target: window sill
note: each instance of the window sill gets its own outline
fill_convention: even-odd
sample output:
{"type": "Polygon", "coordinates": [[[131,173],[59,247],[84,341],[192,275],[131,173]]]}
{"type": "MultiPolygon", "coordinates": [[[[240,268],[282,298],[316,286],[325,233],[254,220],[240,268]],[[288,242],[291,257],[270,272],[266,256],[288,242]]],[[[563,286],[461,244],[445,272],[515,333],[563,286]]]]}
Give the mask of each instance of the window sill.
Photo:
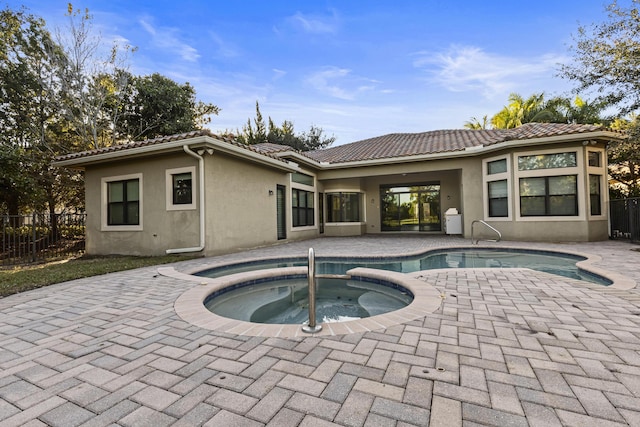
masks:
{"type": "Polygon", "coordinates": [[[101,227],[101,231],[108,232],[115,231],[113,232],[132,231],[143,231],[143,229],[142,225],[124,225],[112,226],[104,225],[101,227]]]}

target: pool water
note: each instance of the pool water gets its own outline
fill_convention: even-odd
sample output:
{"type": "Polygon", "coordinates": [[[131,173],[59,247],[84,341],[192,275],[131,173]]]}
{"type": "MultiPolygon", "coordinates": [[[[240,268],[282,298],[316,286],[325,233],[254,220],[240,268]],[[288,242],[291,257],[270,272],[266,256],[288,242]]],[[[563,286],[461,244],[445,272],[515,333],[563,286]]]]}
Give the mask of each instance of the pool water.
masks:
{"type": "MultiPolygon", "coordinates": [[[[419,256],[399,258],[316,258],[316,273],[321,274],[345,274],[348,270],[358,267],[365,267],[407,273],[423,270],[449,268],[526,268],[608,286],[613,282],[605,278],[580,269],[576,266],[577,262],[585,259],[578,256],[552,252],[520,250],[468,249],[447,249],[428,252],[419,256]]],[[[238,264],[210,269],[197,273],[197,275],[207,277],[218,277],[235,273],[260,269],[296,266],[307,266],[307,258],[294,258],[281,260],[267,260],[238,264]]]]}
{"type": "MultiPolygon", "coordinates": [[[[232,290],[211,295],[205,302],[205,306],[212,312],[221,316],[238,320],[260,323],[281,324],[302,324],[308,321],[308,282],[306,278],[297,278],[293,279],[283,279],[242,286],[232,290]]],[[[405,289],[398,287],[358,280],[332,279],[317,279],[316,284],[316,322],[327,323],[358,319],[385,313],[403,308],[411,303],[413,296],[405,289]]]]}

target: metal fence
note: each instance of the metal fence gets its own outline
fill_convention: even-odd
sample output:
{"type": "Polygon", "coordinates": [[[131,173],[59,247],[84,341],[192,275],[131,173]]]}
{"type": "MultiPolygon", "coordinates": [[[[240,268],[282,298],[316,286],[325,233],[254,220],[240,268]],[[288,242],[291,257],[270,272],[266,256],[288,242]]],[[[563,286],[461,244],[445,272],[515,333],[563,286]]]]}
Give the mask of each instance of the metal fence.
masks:
{"type": "Polygon", "coordinates": [[[626,198],[628,199],[610,200],[610,224],[611,228],[610,233],[611,237],[615,239],[627,239],[635,243],[640,243],[640,198],[626,198]]]}
{"type": "Polygon", "coordinates": [[[0,215],[0,265],[14,265],[30,263],[62,258],[83,253],[85,246],[85,214],[34,214],[30,215],[0,215]]]}

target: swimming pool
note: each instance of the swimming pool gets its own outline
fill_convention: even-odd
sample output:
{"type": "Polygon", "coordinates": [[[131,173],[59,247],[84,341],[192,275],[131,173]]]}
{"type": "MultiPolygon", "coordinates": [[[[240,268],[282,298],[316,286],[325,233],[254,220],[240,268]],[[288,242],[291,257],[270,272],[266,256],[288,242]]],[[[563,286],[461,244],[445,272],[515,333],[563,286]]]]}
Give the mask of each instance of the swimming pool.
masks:
{"type": "MultiPolygon", "coordinates": [[[[404,273],[443,268],[527,268],[606,286],[612,285],[612,281],[604,277],[579,268],[576,263],[585,260],[586,257],[558,252],[521,249],[467,248],[449,248],[430,251],[419,255],[406,257],[364,258],[344,258],[316,257],[316,270],[318,274],[343,274],[352,268],[363,267],[404,273]]],[[[273,259],[239,263],[208,269],[194,274],[203,277],[214,278],[237,273],[261,269],[297,266],[307,266],[307,258],[288,258],[286,259],[273,259]]]]}

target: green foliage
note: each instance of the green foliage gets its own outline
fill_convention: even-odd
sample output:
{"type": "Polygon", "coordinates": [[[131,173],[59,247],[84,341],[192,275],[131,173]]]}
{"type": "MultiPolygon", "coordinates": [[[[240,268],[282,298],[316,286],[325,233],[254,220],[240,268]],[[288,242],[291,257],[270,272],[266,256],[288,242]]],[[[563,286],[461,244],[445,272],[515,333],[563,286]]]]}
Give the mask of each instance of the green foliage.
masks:
{"type": "Polygon", "coordinates": [[[561,66],[561,76],[578,82],[577,93],[592,92],[597,94],[596,102],[619,106],[621,116],[640,109],[640,44],[640,14],[638,7],[640,0],[631,0],[630,7],[622,7],[615,1],[606,7],[607,19],[602,23],[579,27],[578,32],[574,39],[575,44],[570,48],[574,55],[574,62],[561,66]]]}
{"type": "Polygon", "coordinates": [[[102,55],[102,40],[93,32],[91,15],[85,10],[75,10],[70,3],[67,8],[68,26],[53,37],[42,19],[27,13],[24,8],[15,11],[7,7],[0,12],[0,183],[0,212],[15,214],[46,209],[51,213],[65,206],[72,206],[81,210],[84,205],[83,175],[77,171],[55,168],[50,165],[57,155],[103,147],[140,138],[149,138],[199,129],[210,121],[210,115],[218,113],[218,107],[195,100],[195,88],[186,83],[182,85],[158,74],[141,77],[132,76],[126,69],[126,55],[135,51],[132,47],[113,45],[107,55],[102,55]]]}
{"type": "Polygon", "coordinates": [[[640,117],[634,114],[628,119],[617,119],[610,125],[613,129],[622,131],[626,133],[627,138],[618,142],[612,142],[608,148],[609,166],[609,176],[618,184],[613,186],[617,192],[615,195],[621,195],[625,197],[640,197],[640,117]]]}
{"type": "Polygon", "coordinates": [[[544,93],[535,93],[525,99],[520,94],[512,93],[508,99],[509,103],[489,119],[485,115],[482,122],[474,118],[464,124],[464,128],[473,129],[509,129],[518,127],[525,123],[569,123],[592,124],[604,124],[610,121],[606,118],[602,117],[602,113],[607,105],[601,102],[588,102],[579,97],[573,99],[559,96],[546,100],[544,93]]]}
{"type": "MultiPolygon", "coordinates": [[[[85,225],[62,225],[57,227],[57,231],[61,238],[66,239],[73,239],[84,238],[85,234],[85,225]]],[[[15,227],[7,226],[2,229],[3,234],[12,239],[15,238],[27,238],[32,236],[34,232],[34,227],[30,225],[22,225],[24,226],[15,227]]],[[[52,228],[48,226],[35,226],[35,235],[36,239],[50,235],[52,228]]]]}
{"type": "Polygon", "coordinates": [[[329,147],[336,139],[334,136],[328,137],[323,136],[323,130],[316,126],[312,125],[308,132],[303,132],[299,134],[295,134],[293,122],[287,120],[283,121],[282,126],[277,126],[269,116],[268,121],[268,129],[265,123],[260,110],[258,101],[256,101],[256,116],[253,121],[249,118],[241,133],[235,138],[240,142],[250,145],[268,142],[270,143],[288,146],[300,151],[309,151],[329,147]]]}
{"type": "Polygon", "coordinates": [[[123,110],[122,120],[118,127],[121,139],[136,140],[182,133],[201,128],[210,121],[210,114],[218,114],[219,108],[214,105],[197,101],[195,89],[188,83],[179,84],[172,80],[157,73],[147,76],[131,77],[128,90],[130,94],[130,100],[122,106],[123,110]]]}

